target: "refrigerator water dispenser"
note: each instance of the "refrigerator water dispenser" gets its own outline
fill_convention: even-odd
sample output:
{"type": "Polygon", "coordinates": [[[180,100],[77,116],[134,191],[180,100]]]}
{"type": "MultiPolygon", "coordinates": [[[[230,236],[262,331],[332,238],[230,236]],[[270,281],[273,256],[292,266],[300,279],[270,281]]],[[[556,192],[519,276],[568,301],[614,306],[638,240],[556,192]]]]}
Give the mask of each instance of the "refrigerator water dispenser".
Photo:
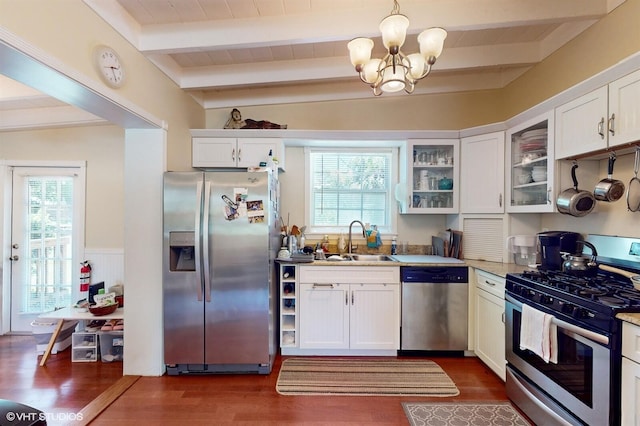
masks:
{"type": "Polygon", "coordinates": [[[174,231],[169,233],[169,244],[170,248],[169,252],[170,256],[169,263],[169,267],[170,271],[196,271],[195,256],[195,232],[174,231]]]}

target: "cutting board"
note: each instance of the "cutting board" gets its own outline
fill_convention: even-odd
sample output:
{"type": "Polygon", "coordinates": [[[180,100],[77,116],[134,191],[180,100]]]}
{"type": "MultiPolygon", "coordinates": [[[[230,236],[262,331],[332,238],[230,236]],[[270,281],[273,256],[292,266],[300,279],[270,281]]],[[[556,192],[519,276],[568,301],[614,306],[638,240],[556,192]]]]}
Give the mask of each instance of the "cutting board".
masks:
{"type": "Polygon", "coordinates": [[[445,244],[443,239],[439,237],[433,236],[432,235],[432,240],[433,254],[437,256],[445,256],[445,244]]]}
{"type": "Polygon", "coordinates": [[[460,231],[452,231],[453,234],[452,239],[452,243],[451,256],[458,259],[462,259],[463,257],[462,246],[462,232],[460,231]]]}
{"type": "Polygon", "coordinates": [[[443,241],[443,256],[447,257],[451,257],[451,248],[452,250],[451,244],[452,240],[451,237],[451,233],[448,229],[447,231],[442,231],[438,233],[437,237],[442,239],[443,241]]]}

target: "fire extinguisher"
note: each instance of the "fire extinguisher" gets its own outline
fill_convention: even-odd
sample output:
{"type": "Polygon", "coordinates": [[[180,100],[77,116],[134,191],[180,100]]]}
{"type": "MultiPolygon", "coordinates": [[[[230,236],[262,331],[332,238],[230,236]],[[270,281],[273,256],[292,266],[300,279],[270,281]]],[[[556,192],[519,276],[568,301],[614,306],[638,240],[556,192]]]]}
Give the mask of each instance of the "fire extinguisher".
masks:
{"type": "Polygon", "coordinates": [[[91,266],[88,261],[81,262],[80,279],[80,292],[88,292],[91,280],[91,266]]]}

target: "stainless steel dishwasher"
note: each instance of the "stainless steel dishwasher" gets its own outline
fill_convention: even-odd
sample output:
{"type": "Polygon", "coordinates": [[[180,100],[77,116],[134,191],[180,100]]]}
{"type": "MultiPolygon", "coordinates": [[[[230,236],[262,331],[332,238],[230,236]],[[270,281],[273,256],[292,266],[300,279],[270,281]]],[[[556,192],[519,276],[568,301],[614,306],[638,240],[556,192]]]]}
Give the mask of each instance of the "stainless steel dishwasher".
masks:
{"type": "Polygon", "coordinates": [[[467,351],[468,333],[468,268],[464,266],[427,266],[419,267],[407,266],[401,268],[402,301],[401,312],[401,351],[467,351]]]}

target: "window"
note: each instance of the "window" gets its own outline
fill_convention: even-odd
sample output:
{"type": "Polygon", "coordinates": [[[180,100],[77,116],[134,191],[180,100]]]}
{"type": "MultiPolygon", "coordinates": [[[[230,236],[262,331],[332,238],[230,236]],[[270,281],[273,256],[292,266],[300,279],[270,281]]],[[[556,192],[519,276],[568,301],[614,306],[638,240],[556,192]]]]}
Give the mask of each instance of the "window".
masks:
{"type": "Polygon", "coordinates": [[[308,190],[307,220],[311,233],[328,233],[344,231],[354,219],[377,226],[381,232],[395,233],[395,215],[391,214],[395,205],[391,193],[397,182],[397,148],[358,149],[354,148],[336,149],[326,149],[306,148],[305,152],[308,190]]]}

